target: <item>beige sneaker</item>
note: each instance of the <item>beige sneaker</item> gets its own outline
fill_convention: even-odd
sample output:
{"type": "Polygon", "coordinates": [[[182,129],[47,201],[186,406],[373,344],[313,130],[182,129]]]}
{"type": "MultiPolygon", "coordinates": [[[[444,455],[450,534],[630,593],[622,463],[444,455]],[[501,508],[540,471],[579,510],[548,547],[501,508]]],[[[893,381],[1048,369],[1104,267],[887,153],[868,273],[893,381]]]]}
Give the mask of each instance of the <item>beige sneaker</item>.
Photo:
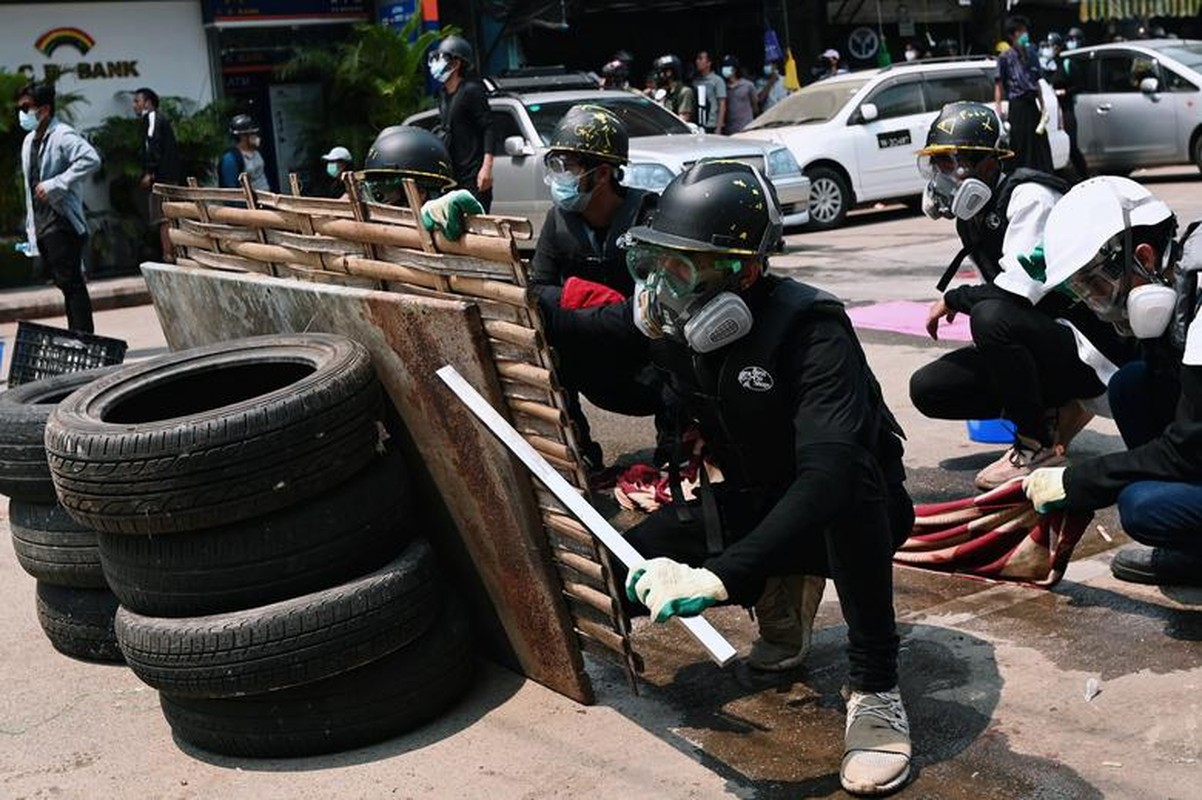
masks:
{"type": "Polygon", "coordinates": [[[851,692],[848,700],[845,736],[845,750],[840,772],[841,784],[847,792],[860,795],[878,795],[890,793],[903,785],[910,774],[911,745],[909,722],[897,687],[890,691],[873,693],[851,692]]]}
{"type": "Polygon", "coordinates": [[[748,659],[748,665],[757,670],[776,672],[794,668],[803,662],[810,648],[814,620],[824,591],[826,578],[820,576],[795,575],[768,579],[762,596],[754,607],[760,636],[753,644],[748,659]]]}
{"type": "Polygon", "coordinates": [[[1038,441],[1019,436],[1016,444],[1010,448],[998,459],[981,470],[975,477],[975,485],[982,490],[994,489],[1016,478],[1025,477],[1036,468],[1062,466],[1067,462],[1063,447],[1059,445],[1044,446],[1038,441]]]}

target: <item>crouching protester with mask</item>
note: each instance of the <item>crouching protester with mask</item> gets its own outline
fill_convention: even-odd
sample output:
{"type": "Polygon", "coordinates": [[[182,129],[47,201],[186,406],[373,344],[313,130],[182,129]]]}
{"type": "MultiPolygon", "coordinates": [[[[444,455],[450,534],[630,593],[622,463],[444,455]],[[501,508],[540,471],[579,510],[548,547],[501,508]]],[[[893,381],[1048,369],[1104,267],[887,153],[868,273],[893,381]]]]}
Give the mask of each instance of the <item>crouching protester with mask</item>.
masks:
{"type": "Polygon", "coordinates": [[[779,246],[782,226],[778,203],[770,184],[753,167],[730,161],[701,161],[674,179],[665,190],[649,224],[632,227],[627,262],[636,280],[635,323],[651,340],[652,360],[665,375],[685,414],[698,425],[708,452],[724,474],[724,481],[702,486],[699,499],[663,506],[627,532],[627,538],[647,560],[624,578],[631,614],[648,609],[657,622],[726,602],[750,606],[762,597],[768,578],[821,572],[833,578],[848,627],[849,688],[842,786],[855,794],[884,794],[900,787],[910,774],[910,730],[898,687],[898,637],[894,619],[891,557],[914,521],[912,503],[905,489],[900,428],[887,407],[842,306],[835,297],[802,283],[766,274],[768,254],[779,246]]]}
{"type": "Polygon", "coordinates": [[[1138,184],[1125,178],[1099,177],[1078,185],[1059,203],[1049,220],[1045,248],[1048,282],[1071,293],[1140,344],[1141,358],[1124,366],[1110,382],[1108,399],[1127,449],[1060,468],[1039,468],[1023,481],[1023,489],[1038,509],[1096,510],[1117,502],[1122,527],[1140,545],[1117,552],[1111,570],[1118,579],[1146,584],[1202,586],[1202,322],[1197,317],[1199,303],[1198,274],[1202,267],[1202,229],[1195,223],[1175,242],[1176,219],[1168,207],[1138,184]]]}
{"type": "Polygon", "coordinates": [[[633,416],[659,415],[657,428],[668,429],[663,381],[649,362],[648,341],[630,323],[634,283],[626,267],[625,251],[620,243],[630,227],[644,221],[655,207],[656,194],[620,185],[622,166],[628,162],[629,143],[626,129],[616,115],[601,106],[579,105],[570,108],[552,133],[545,158],[546,178],[554,206],[547,213],[531,262],[530,283],[539,300],[550,344],[557,352],[557,374],[568,396],[569,413],[579,435],[581,454],[591,475],[598,476],[603,466],[602,448],[592,439],[589,424],[580,404],[581,392],[597,406],[616,413],[633,416]]]}
{"type": "Polygon", "coordinates": [[[439,213],[442,226],[451,230],[456,238],[461,234],[464,214],[482,213],[480,205],[468,190],[448,191],[456,182],[448,152],[440,139],[429,131],[413,126],[398,125],[386,128],[379,133],[369,149],[362,170],[356,173],[364,200],[401,207],[409,206],[404,184],[406,179],[413,180],[422,203],[423,221],[429,230],[436,225],[428,212],[439,213]]]}
{"type": "Polygon", "coordinates": [[[929,179],[922,206],[929,217],[954,219],[963,246],[937,284],[942,293],[969,255],[984,279],[982,284],[958,286],[942,295],[929,310],[927,330],[934,339],[941,319],[953,320],[960,312],[969,315],[973,345],[948,353],[913,374],[909,389],[913,405],[928,418],[960,420],[1006,418],[1016,425],[1015,442],[999,459],[979,472],[975,481],[980,489],[993,489],[1038,467],[1065,464],[1067,445],[1094,415],[1085,403],[1104,398],[1108,379],[1131,356],[1131,347],[1086,307],[1075,305],[1043,283],[1039,250],[1047,217],[1068,187],[1060,178],[1023,167],[1004,175],[1001,163],[1012,154],[1001,143],[1001,125],[994,111],[981,103],[961,102],[946,105],[931,126],[925,147],[919,153],[919,168],[929,179]]]}

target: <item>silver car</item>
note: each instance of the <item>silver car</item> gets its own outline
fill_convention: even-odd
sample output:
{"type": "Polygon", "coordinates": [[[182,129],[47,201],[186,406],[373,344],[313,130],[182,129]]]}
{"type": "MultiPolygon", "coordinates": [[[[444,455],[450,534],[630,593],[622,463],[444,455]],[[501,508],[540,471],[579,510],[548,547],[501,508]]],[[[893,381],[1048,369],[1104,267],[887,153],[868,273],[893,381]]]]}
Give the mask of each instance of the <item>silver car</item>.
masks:
{"type": "MultiPolygon", "coordinates": [[[[623,121],[630,137],[630,162],[624,169],[624,185],[659,192],[680,172],[702,158],[734,159],[758,167],[775,186],[786,226],[808,223],[810,183],[787,148],[769,143],[704,134],[643,95],[634,92],[593,89],[551,89],[543,91],[500,90],[491,85],[489,100],[495,133],[493,214],[526,217],[535,226],[535,239],[551,204],[549,191],[544,182],[545,169],[543,160],[551,133],[570,106],[586,102],[607,107],[623,121]]],[[[437,109],[407,117],[404,123],[432,129],[438,122],[437,109]]]]}
{"type": "Polygon", "coordinates": [[[1078,126],[1078,144],[1091,169],[1123,173],[1142,167],[1194,163],[1202,170],[1202,41],[1165,39],[1100,45],[1069,52],[1070,76],[1075,76],[1079,87],[1075,103],[1075,116],[1078,126]]]}

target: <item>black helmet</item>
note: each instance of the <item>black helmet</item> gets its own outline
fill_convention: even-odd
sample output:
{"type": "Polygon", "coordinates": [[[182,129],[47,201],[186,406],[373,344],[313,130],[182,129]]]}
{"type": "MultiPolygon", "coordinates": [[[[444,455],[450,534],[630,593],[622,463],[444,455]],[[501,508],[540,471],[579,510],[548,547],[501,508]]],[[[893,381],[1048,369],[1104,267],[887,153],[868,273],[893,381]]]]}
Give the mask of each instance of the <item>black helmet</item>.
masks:
{"type": "Polygon", "coordinates": [[[722,59],[721,66],[731,66],[737,69],[741,68],[738,58],[732,54],[727,54],[722,59]]]}
{"type": "Polygon", "coordinates": [[[1078,27],[1073,27],[1068,30],[1066,37],[1078,40],[1079,42],[1083,42],[1085,37],[1084,31],[1078,27]]]}
{"type": "Polygon", "coordinates": [[[247,114],[237,114],[231,119],[230,124],[229,131],[232,136],[237,136],[258,133],[260,129],[251,116],[247,114]]]}
{"type": "Polygon", "coordinates": [[[369,149],[361,176],[369,181],[398,176],[411,178],[424,187],[442,190],[456,184],[450,158],[442,141],[431,132],[418,127],[401,125],[388,127],[381,131],[369,149]]]}
{"type": "Polygon", "coordinates": [[[674,178],[663,191],[649,224],[631,228],[630,235],[633,240],[671,249],[741,255],[764,256],[779,245],[783,228],[780,206],[774,188],[757,169],[741,162],[726,160],[702,160],[674,178]]]}
{"type": "Polygon", "coordinates": [[[613,59],[605,64],[602,68],[601,72],[602,76],[608,80],[622,81],[628,77],[629,72],[628,63],[618,59],[613,59]]]}
{"type": "Polygon", "coordinates": [[[678,80],[683,79],[683,66],[681,61],[676,55],[668,54],[659,57],[653,63],[653,70],[658,74],[662,74],[668,70],[672,70],[675,76],[678,80]]]}
{"type": "Polygon", "coordinates": [[[1046,39],[1048,44],[1054,47],[1063,46],[1063,37],[1057,32],[1048,32],[1046,39]]]}
{"type": "Polygon", "coordinates": [[[629,139],[625,126],[615,114],[606,108],[596,105],[582,104],[571,107],[557,125],[550,138],[548,155],[559,153],[572,153],[618,165],[626,164],[629,159],[629,139]]]}
{"type": "Polygon", "coordinates": [[[454,57],[470,65],[474,62],[474,54],[472,46],[464,37],[456,35],[451,35],[441,40],[435,52],[440,53],[454,57]]]}
{"type": "Polygon", "coordinates": [[[1004,147],[1001,140],[1003,128],[993,109],[981,103],[965,101],[958,101],[945,105],[929,129],[925,147],[917,154],[924,156],[961,151],[977,152],[983,154],[994,154],[1001,158],[1012,156],[1012,152],[1004,147]]]}
{"type": "Polygon", "coordinates": [[[620,61],[629,66],[634,60],[634,56],[627,50],[621,49],[613,53],[612,60],[620,61]]]}

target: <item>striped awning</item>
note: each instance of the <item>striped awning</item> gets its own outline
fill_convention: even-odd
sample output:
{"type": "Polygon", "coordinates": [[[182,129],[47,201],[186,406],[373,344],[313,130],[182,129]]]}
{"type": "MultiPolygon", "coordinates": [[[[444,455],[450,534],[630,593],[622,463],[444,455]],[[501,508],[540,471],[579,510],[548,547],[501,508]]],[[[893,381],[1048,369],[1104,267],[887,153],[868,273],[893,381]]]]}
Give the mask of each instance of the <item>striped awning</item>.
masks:
{"type": "Polygon", "coordinates": [[[1102,21],[1118,19],[1162,17],[1184,17],[1195,16],[1202,12],[1202,0],[1081,0],[1079,7],[1079,17],[1081,22],[1102,21]]]}

